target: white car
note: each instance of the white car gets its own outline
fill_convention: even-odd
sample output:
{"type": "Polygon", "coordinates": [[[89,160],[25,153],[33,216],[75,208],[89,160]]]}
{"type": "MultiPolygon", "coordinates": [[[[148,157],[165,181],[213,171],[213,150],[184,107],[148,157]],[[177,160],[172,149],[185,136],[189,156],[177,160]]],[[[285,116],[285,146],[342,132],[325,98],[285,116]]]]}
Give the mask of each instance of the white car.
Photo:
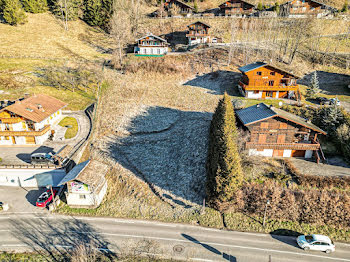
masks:
{"type": "Polygon", "coordinates": [[[327,254],[335,251],[335,246],[332,240],[328,237],[323,235],[318,235],[315,234],[311,235],[302,235],[297,237],[297,243],[302,249],[307,250],[312,250],[323,251],[327,253],[327,254]]]}

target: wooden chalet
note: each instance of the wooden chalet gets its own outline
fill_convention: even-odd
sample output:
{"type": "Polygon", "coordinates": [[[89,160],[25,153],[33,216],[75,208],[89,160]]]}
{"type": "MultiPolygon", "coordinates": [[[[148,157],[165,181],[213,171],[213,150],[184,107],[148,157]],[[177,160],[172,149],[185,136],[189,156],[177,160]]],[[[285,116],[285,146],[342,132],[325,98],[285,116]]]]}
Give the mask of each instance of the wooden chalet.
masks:
{"type": "Polygon", "coordinates": [[[145,36],[137,40],[136,39],[137,43],[134,48],[134,53],[140,56],[162,56],[166,54],[167,54],[169,45],[167,41],[164,39],[160,37],[156,36],[152,34],[149,34],[145,36]]]}
{"type": "Polygon", "coordinates": [[[180,14],[180,15],[189,16],[193,13],[194,13],[194,8],[181,1],[177,0],[166,0],[164,4],[164,9],[168,14],[168,15],[172,16],[180,14]]]}
{"type": "Polygon", "coordinates": [[[238,88],[239,90],[245,97],[253,99],[278,98],[285,98],[298,100],[302,99],[297,81],[298,77],[290,73],[276,67],[269,65],[264,62],[256,62],[239,68],[242,74],[241,80],[239,81],[238,88]]]}
{"type": "Polygon", "coordinates": [[[19,99],[10,104],[0,109],[0,145],[41,145],[46,141],[51,133],[51,126],[60,120],[62,116],[62,110],[67,104],[55,98],[43,94],[33,95],[34,96],[19,99]]]}
{"type": "Polygon", "coordinates": [[[187,36],[189,45],[192,45],[204,43],[211,43],[212,38],[211,37],[209,34],[209,32],[210,26],[202,22],[198,21],[196,22],[191,24],[186,27],[188,27],[188,31],[186,35],[187,36]]]}
{"type": "Polygon", "coordinates": [[[312,0],[292,0],[281,4],[280,9],[280,13],[282,16],[293,17],[305,17],[310,16],[321,17],[329,15],[334,13],[336,10],[335,8],[328,6],[320,2],[312,0]]]}
{"type": "Polygon", "coordinates": [[[271,157],[299,157],[310,158],[314,156],[317,161],[318,162],[325,159],[320,143],[318,141],[318,135],[323,134],[323,135],[327,134],[322,130],[308,121],[300,117],[280,109],[261,103],[244,109],[242,109],[237,111],[237,117],[239,121],[250,133],[250,138],[246,145],[249,155],[255,155],[271,157]]]}
{"type": "Polygon", "coordinates": [[[247,2],[240,0],[230,0],[223,3],[219,6],[220,12],[220,14],[227,16],[244,16],[253,14],[253,13],[255,10],[255,6],[247,2]]]}

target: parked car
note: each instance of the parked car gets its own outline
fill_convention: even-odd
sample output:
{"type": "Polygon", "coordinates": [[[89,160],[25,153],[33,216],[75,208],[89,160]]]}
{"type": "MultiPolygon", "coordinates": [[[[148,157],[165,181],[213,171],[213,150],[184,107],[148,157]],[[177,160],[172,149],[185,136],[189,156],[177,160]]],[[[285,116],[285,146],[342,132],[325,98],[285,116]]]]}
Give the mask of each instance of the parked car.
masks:
{"type": "Polygon", "coordinates": [[[330,98],[330,103],[331,105],[335,105],[340,106],[341,104],[338,98],[332,98],[331,100],[330,98]]]}
{"type": "Polygon", "coordinates": [[[31,164],[47,164],[52,162],[52,154],[48,153],[34,153],[32,154],[31,155],[31,164]]]}
{"type": "Polygon", "coordinates": [[[39,207],[45,207],[52,201],[54,196],[56,195],[57,191],[58,190],[53,189],[53,194],[52,196],[51,191],[52,190],[48,189],[39,196],[36,202],[36,206],[39,207]]]}
{"type": "Polygon", "coordinates": [[[311,235],[302,235],[297,237],[297,243],[302,249],[307,250],[314,250],[326,252],[327,254],[335,251],[335,246],[333,242],[329,237],[322,235],[313,234],[311,235]]]}

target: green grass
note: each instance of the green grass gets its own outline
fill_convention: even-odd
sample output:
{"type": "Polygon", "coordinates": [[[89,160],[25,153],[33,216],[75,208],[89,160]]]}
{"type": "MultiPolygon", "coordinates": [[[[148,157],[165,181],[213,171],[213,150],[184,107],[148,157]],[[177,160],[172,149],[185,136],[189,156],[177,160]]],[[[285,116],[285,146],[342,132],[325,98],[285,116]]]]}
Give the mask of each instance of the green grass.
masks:
{"type": "Polygon", "coordinates": [[[76,119],[72,117],[65,117],[64,119],[60,121],[59,125],[63,127],[70,125],[71,127],[67,129],[65,135],[65,139],[69,139],[73,138],[77,135],[78,129],[78,124],[76,119]]]}

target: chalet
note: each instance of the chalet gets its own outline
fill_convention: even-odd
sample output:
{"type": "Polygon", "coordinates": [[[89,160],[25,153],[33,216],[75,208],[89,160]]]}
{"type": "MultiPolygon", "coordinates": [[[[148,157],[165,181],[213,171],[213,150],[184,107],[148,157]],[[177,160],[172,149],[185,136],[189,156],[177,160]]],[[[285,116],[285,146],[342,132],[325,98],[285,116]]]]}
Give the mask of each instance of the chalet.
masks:
{"type": "Polygon", "coordinates": [[[0,109],[0,145],[39,145],[44,143],[48,138],[51,133],[51,126],[61,118],[62,114],[62,110],[67,104],[55,98],[43,94],[33,95],[33,96],[17,100],[13,103],[0,109]]]}
{"type": "Polygon", "coordinates": [[[180,15],[189,16],[195,11],[194,8],[181,1],[177,0],[166,0],[164,4],[164,10],[171,16],[180,15]]]}
{"type": "Polygon", "coordinates": [[[321,17],[329,15],[335,12],[337,10],[334,8],[326,5],[320,2],[312,0],[292,0],[281,4],[280,9],[280,13],[282,16],[293,17],[305,17],[310,16],[321,17]]]}
{"type": "Polygon", "coordinates": [[[242,95],[248,98],[256,99],[275,98],[284,98],[300,100],[301,95],[300,94],[299,87],[296,81],[299,78],[291,73],[290,73],[273,66],[267,64],[263,62],[256,62],[239,68],[242,74],[241,80],[239,81],[238,88],[242,95]]]}
{"type": "Polygon", "coordinates": [[[187,36],[189,45],[192,45],[204,43],[211,43],[212,39],[209,33],[210,26],[202,22],[198,21],[196,22],[191,24],[186,27],[188,27],[188,31],[186,35],[187,36]]]}
{"type": "Polygon", "coordinates": [[[63,178],[59,184],[59,186],[67,184],[67,188],[66,197],[67,203],[70,207],[89,208],[95,208],[99,206],[103,199],[103,198],[107,191],[107,182],[105,176],[110,168],[109,166],[96,160],[88,160],[77,165],[63,178]]]}
{"type": "Polygon", "coordinates": [[[141,56],[162,56],[166,54],[167,54],[169,45],[167,41],[164,39],[160,37],[156,36],[152,34],[149,34],[145,36],[137,40],[136,39],[137,43],[134,48],[134,53],[141,56]]]}
{"type": "Polygon", "coordinates": [[[237,111],[237,117],[239,121],[250,133],[250,140],[246,144],[246,148],[250,155],[255,155],[271,157],[301,157],[310,158],[314,155],[318,163],[320,159],[325,160],[320,144],[318,141],[318,135],[323,134],[323,135],[327,134],[322,130],[308,121],[300,117],[280,109],[269,106],[263,103],[243,109],[237,111]]]}
{"type": "Polygon", "coordinates": [[[253,14],[255,10],[255,6],[247,2],[240,0],[230,0],[223,3],[219,6],[220,12],[221,15],[230,16],[244,16],[253,14]]]}

